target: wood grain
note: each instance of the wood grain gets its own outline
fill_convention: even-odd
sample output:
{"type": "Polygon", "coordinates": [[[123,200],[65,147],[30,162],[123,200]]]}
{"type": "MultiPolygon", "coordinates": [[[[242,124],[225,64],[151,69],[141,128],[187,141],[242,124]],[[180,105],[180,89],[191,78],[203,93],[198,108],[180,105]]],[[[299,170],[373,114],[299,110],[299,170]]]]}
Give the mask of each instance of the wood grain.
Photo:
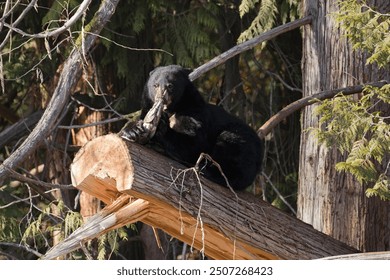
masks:
{"type": "MultiPolygon", "coordinates": [[[[137,220],[163,230],[182,241],[192,245],[199,250],[204,250],[205,254],[215,259],[310,259],[336,255],[349,254],[357,251],[336,240],[315,230],[309,225],[277,209],[269,204],[244,193],[234,193],[230,190],[215,184],[203,178],[199,181],[193,169],[189,169],[143,146],[137,144],[126,142],[116,135],[111,134],[94,139],[86,144],[77,154],[71,167],[72,183],[77,187],[92,194],[108,203],[115,203],[126,195],[131,199],[130,205],[123,206],[106,215],[114,214],[115,219],[100,232],[96,231],[90,233],[93,237],[118,226],[137,220]],[[131,205],[134,200],[147,203],[147,206],[138,211],[133,209],[131,205]]],[[[65,243],[79,237],[71,235],[65,243]]]]}

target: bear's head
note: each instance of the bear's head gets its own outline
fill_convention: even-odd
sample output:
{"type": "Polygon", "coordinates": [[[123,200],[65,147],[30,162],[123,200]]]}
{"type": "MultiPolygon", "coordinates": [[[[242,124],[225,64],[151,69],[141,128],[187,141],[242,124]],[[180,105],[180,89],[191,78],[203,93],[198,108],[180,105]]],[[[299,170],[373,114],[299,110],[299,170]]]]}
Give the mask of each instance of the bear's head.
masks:
{"type": "Polygon", "coordinates": [[[147,94],[146,98],[152,103],[156,102],[161,98],[164,106],[164,110],[175,111],[175,106],[179,103],[185,94],[187,86],[192,86],[191,82],[188,77],[188,76],[191,71],[180,66],[176,65],[171,65],[169,66],[157,67],[150,73],[149,78],[147,84],[147,94]]]}

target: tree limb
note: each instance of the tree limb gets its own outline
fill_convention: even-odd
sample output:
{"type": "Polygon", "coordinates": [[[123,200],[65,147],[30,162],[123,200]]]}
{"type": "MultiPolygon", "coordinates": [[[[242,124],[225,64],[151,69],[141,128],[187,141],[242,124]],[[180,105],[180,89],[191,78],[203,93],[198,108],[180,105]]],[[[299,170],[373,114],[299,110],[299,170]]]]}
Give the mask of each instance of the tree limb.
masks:
{"type": "Polygon", "coordinates": [[[92,0],[84,0],[80,5],[75,14],[64,23],[64,25],[51,31],[47,31],[35,34],[31,34],[27,33],[22,30],[17,28],[12,24],[8,24],[4,22],[3,21],[3,25],[11,30],[16,32],[25,37],[36,38],[46,38],[50,37],[57,36],[61,33],[64,32],[70,28],[85,12],[89,6],[89,5],[92,0]]]}
{"type": "Polygon", "coordinates": [[[40,110],[33,113],[29,116],[20,120],[4,129],[0,134],[0,149],[1,149],[6,145],[12,141],[15,140],[23,138],[26,134],[32,130],[42,116],[44,112],[40,110]]]}
{"type": "MultiPolygon", "coordinates": [[[[28,5],[18,17],[15,21],[14,20],[13,26],[17,26],[22,20],[25,17],[29,10],[30,10],[36,5],[37,1],[38,0],[32,0],[28,5]]],[[[0,50],[4,49],[3,48],[7,43],[12,34],[12,30],[9,30],[3,41],[0,45],[0,50]]],[[[4,24],[4,23],[0,26],[2,27],[4,24]]],[[[16,3],[15,6],[13,7],[16,7],[16,3]]]]}
{"type": "Polygon", "coordinates": [[[3,246],[10,246],[19,248],[24,250],[37,256],[38,257],[42,257],[43,255],[37,251],[34,250],[28,247],[21,244],[12,243],[8,242],[0,242],[0,245],[3,246]]]}
{"type": "MultiPolygon", "coordinates": [[[[6,159],[0,167],[0,186],[8,172],[8,170],[13,168],[19,164],[25,157],[32,153],[42,140],[46,138],[66,104],[70,94],[71,89],[75,86],[81,73],[81,67],[83,59],[83,55],[79,49],[74,48],[65,63],[63,71],[61,73],[58,84],[48,105],[42,117],[37,125],[20,147],[6,159]]],[[[117,5],[120,0],[104,0],[101,4],[93,19],[91,21],[89,28],[92,33],[100,33],[103,27],[113,14],[117,5]]],[[[82,36],[85,34],[81,34],[79,38],[83,43],[83,50],[87,52],[95,42],[96,36],[88,32],[83,39],[82,36]]]]}
{"type": "Polygon", "coordinates": [[[259,128],[257,132],[260,138],[263,138],[272,131],[272,129],[278,125],[281,121],[294,112],[319,101],[331,98],[341,92],[345,95],[349,95],[359,93],[363,91],[365,86],[381,87],[389,83],[386,81],[379,81],[362,85],[352,86],[338,89],[323,91],[300,99],[288,105],[281,110],[273,116],[265,123],[259,128]]]}
{"type": "Polygon", "coordinates": [[[196,79],[203,74],[220,65],[236,55],[250,49],[263,42],[274,38],[279,35],[300,27],[307,24],[311,23],[311,16],[307,16],[305,17],[274,28],[256,37],[236,46],[232,48],[212,59],[206,63],[197,68],[192,72],[190,73],[189,77],[191,81],[196,79]]]}
{"type": "Polygon", "coordinates": [[[29,174],[26,176],[25,176],[11,169],[9,171],[9,176],[21,182],[27,183],[43,187],[49,189],[57,189],[74,190],[74,189],[73,185],[70,184],[66,185],[60,184],[56,184],[46,183],[46,182],[35,179],[34,179],[27,177],[29,175],[32,176],[29,174]]]}
{"type": "Polygon", "coordinates": [[[322,258],[322,260],[390,260],[390,251],[384,251],[380,252],[368,252],[344,255],[334,256],[322,258]]]}

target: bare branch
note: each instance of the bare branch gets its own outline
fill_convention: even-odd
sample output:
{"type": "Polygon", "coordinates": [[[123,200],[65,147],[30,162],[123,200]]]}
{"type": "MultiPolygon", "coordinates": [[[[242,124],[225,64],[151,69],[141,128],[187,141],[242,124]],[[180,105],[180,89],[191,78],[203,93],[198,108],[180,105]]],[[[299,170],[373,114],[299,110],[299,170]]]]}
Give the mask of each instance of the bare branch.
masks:
{"type": "Polygon", "coordinates": [[[20,0],[18,0],[10,9],[9,7],[10,3],[11,2],[7,1],[4,8],[3,16],[0,19],[0,33],[3,27],[3,23],[4,21],[12,12],[18,5],[20,2],[20,0]]]}
{"type": "MultiPolygon", "coordinates": [[[[127,46],[119,43],[104,36],[102,36],[98,34],[92,34],[94,35],[113,44],[122,48],[125,49],[132,51],[151,51],[162,52],[171,56],[175,56],[173,54],[167,51],[162,49],[150,48],[136,48],[127,46]]],[[[86,34],[92,32],[83,32],[86,34]]]]}
{"type": "Polygon", "coordinates": [[[307,24],[311,23],[311,15],[306,17],[302,18],[274,28],[264,33],[259,36],[247,41],[232,48],[216,57],[212,59],[208,62],[195,69],[189,76],[190,80],[194,80],[203,74],[220,65],[236,55],[250,49],[263,42],[274,38],[279,35],[300,27],[307,24]]]}
{"type": "Polygon", "coordinates": [[[386,81],[379,81],[362,85],[352,86],[338,89],[323,91],[300,99],[288,105],[281,110],[273,116],[265,123],[259,128],[257,132],[260,138],[264,138],[267,134],[271,132],[273,128],[277,125],[284,119],[291,114],[296,111],[319,101],[331,98],[341,92],[345,95],[349,95],[358,93],[362,92],[365,86],[381,87],[389,83],[386,81]]]}
{"type": "Polygon", "coordinates": [[[80,5],[76,12],[70,19],[66,21],[62,27],[54,29],[53,31],[47,31],[36,34],[29,34],[17,28],[12,24],[3,23],[3,25],[13,31],[18,33],[23,36],[33,38],[45,38],[57,36],[62,33],[68,30],[84,13],[87,9],[89,5],[92,0],[84,0],[80,5]]]}
{"type": "Polygon", "coordinates": [[[30,132],[33,128],[36,125],[43,114],[44,113],[40,110],[35,112],[29,116],[20,120],[17,122],[9,126],[2,131],[0,133],[0,149],[2,148],[9,143],[14,140],[23,138],[26,134],[30,132]]]}
{"type": "Polygon", "coordinates": [[[11,169],[7,171],[9,171],[10,178],[11,177],[19,181],[32,184],[46,188],[51,189],[55,189],[53,188],[60,189],[69,189],[67,190],[74,189],[72,184],[67,185],[55,184],[48,183],[38,180],[33,179],[18,173],[15,171],[11,169]]]}
{"type": "Polygon", "coordinates": [[[117,122],[122,120],[127,119],[127,116],[122,116],[124,117],[117,117],[96,122],[92,123],[88,123],[80,125],[59,125],[58,128],[61,129],[77,129],[89,127],[101,125],[104,125],[110,123],[117,122]]]}
{"type": "MultiPolygon", "coordinates": [[[[8,169],[12,169],[16,166],[27,156],[34,151],[39,144],[50,132],[56,122],[68,100],[71,90],[77,82],[81,71],[81,63],[83,60],[83,55],[75,47],[66,61],[57,86],[49,103],[42,117],[37,125],[31,133],[18,149],[6,159],[0,167],[0,183],[4,180],[5,176],[9,173],[8,169]]],[[[113,14],[117,5],[120,0],[103,1],[91,22],[90,30],[94,33],[99,33],[103,27],[113,14]]],[[[87,33],[83,41],[86,52],[90,49],[96,40],[96,36],[87,33]]]]}
{"type": "MultiPolygon", "coordinates": [[[[12,26],[17,26],[22,20],[26,15],[30,9],[34,7],[37,2],[37,0],[34,0],[29,3],[29,5],[23,11],[15,21],[12,26]]],[[[12,33],[12,30],[10,29],[7,34],[5,38],[1,44],[0,45],[0,50],[3,48],[8,41],[12,33]]],[[[5,27],[5,22],[4,25],[5,27]]]]}
{"type": "Polygon", "coordinates": [[[295,210],[291,205],[284,197],[279,191],[276,186],[272,183],[271,179],[269,178],[265,172],[260,173],[263,175],[266,180],[270,185],[276,194],[282,201],[290,210],[296,217],[297,215],[297,214],[295,210]]]}
{"type": "Polygon", "coordinates": [[[37,256],[37,257],[41,257],[44,255],[40,253],[39,252],[32,249],[26,246],[20,244],[5,242],[0,242],[0,245],[3,246],[10,246],[20,248],[37,256]]]}
{"type": "Polygon", "coordinates": [[[39,194],[35,195],[32,195],[26,198],[19,198],[7,204],[3,205],[0,206],[0,209],[4,209],[9,207],[15,204],[27,201],[31,201],[32,198],[36,198],[40,196],[39,194]]]}

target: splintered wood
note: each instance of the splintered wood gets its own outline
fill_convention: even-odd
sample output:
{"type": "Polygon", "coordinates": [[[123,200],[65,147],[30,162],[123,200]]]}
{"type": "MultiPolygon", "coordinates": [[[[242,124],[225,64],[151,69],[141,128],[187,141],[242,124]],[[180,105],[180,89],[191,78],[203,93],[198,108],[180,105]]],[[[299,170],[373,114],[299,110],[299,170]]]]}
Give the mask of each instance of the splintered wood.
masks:
{"type": "Polygon", "coordinates": [[[143,146],[125,141],[116,135],[111,134],[94,139],[86,144],[77,154],[71,167],[72,182],[75,187],[98,198],[107,204],[106,208],[86,222],[83,226],[61,243],[49,251],[44,258],[52,259],[77,249],[80,244],[111,230],[133,222],[140,221],[159,229],[203,252],[211,258],[218,259],[310,259],[338,255],[356,253],[354,249],[315,230],[310,226],[264,202],[245,194],[237,194],[228,189],[215,184],[194,174],[195,169],[189,169],[143,146]]]}

